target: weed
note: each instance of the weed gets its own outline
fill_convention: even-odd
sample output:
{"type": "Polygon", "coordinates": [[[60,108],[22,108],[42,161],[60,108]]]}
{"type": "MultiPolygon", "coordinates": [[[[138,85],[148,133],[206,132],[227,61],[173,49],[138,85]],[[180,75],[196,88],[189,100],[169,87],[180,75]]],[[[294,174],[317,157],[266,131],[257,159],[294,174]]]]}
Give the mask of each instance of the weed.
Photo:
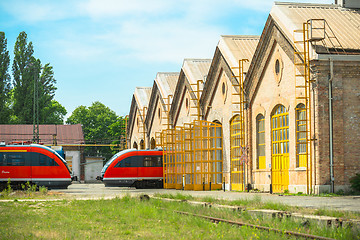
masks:
{"type": "Polygon", "coordinates": [[[30,184],[30,182],[26,182],[25,184],[21,184],[22,189],[26,192],[26,194],[30,196],[35,192],[36,192],[37,186],[36,184],[30,184]]]}
{"type": "Polygon", "coordinates": [[[360,192],[360,173],[357,173],[355,176],[350,179],[351,187],[354,191],[359,192],[360,192]]]}
{"type": "Polygon", "coordinates": [[[39,191],[42,195],[46,195],[48,192],[48,191],[47,187],[43,186],[39,186],[39,191]]]}
{"type": "Polygon", "coordinates": [[[13,191],[12,187],[11,186],[11,181],[9,177],[6,188],[1,192],[1,196],[8,197],[13,191]]]}

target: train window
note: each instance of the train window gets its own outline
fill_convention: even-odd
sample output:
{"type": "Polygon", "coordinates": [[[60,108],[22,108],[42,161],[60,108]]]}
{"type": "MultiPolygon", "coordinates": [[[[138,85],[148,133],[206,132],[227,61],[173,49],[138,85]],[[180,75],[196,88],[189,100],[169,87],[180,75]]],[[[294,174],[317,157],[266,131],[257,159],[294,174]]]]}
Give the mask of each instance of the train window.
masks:
{"type": "Polygon", "coordinates": [[[4,157],[7,156],[2,153],[0,153],[0,166],[6,166],[6,158],[4,157]]]}
{"type": "Polygon", "coordinates": [[[33,152],[30,154],[31,164],[33,166],[59,166],[55,161],[54,159],[50,158],[50,157],[40,153],[33,152]]]}
{"type": "Polygon", "coordinates": [[[139,162],[140,160],[138,156],[131,156],[129,157],[128,157],[122,160],[115,165],[115,167],[139,167],[139,162]]]}
{"type": "Polygon", "coordinates": [[[144,157],[144,167],[152,167],[154,163],[152,157],[144,157]]]}
{"type": "Polygon", "coordinates": [[[158,167],[162,167],[163,166],[162,163],[162,156],[158,156],[156,157],[157,159],[157,165],[158,167]]]}
{"type": "Polygon", "coordinates": [[[20,153],[16,154],[8,154],[7,165],[8,166],[25,166],[25,158],[24,154],[20,153]]]}
{"type": "Polygon", "coordinates": [[[144,162],[143,166],[146,167],[161,167],[162,165],[162,161],[160,156],[147,156],[149,157],[144,157],[144,162]]]}

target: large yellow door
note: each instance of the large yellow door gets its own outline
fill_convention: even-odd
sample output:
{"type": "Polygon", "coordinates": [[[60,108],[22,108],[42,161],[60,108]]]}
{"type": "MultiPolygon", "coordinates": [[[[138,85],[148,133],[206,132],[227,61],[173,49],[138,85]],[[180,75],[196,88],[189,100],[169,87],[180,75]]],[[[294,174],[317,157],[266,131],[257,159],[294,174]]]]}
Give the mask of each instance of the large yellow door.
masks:
{"type": "Polygon", "coordinates": [[[272,116],[272,162],[271,166],[272,176],[272,189],[274,193],[278,193],[283,192],[288,189],[289,181],[289,120],[288,113],[285,107],[281,105],[276,107],[272,116]]]}
{"type": "Polygon", "coordinates": [[[242,129],[242,125],[243,123],[238,115],[231,120],[230,126],[230,132],[231,140],[230,138],[231,150],[231,190],[238,191],[244,191],[244,177],[245,153],[244,151],[245,147],[243,142],[244,136],[244,132],[242,129]]]}

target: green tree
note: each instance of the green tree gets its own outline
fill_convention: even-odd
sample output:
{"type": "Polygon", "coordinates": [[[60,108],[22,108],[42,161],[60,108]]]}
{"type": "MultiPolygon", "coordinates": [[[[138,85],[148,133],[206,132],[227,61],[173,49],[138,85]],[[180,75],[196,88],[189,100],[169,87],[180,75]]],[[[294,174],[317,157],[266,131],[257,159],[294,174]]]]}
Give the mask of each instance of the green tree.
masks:
{"type": "Polygon", "coordinates": [[[10,110],[9,106],[10,92],[10,76],[8,72],[10,61],[9,53],[7,49],[7,39],[5,38],[5,34],[4,32],[0,32],[0,123],[2,124],[9,123],[10,119],[10,110]]]}
{"type": "Polygon", "coordinates": [[[13,105],[13,110],[17,120],[19,121],[18,123],[28,124],[33,123],[33,101],[34,79],[39,73],[38,69],[41,67],[37,66],[38,62],[33,56],[34,52],[32,42],[27,43],[27,35],[25,32],[21,32],[18,37],[15,44],[14,49],[14,59],[12,68],[13,74],[13,84],[14,88],[13,105]]]}
{"type": "Polygon", "coordinates": [[[49,124],[63,124],[64,122],[64,118],[67,113],[67,111],[64,106],[63,107],[60,103],[55,100],[51,100],[50,104],[47,105],[41,112],[42,114],[41,118],[42,118],[44,123],[49,124]]]}
{"type": "Polygon", "coordinates": [[[53,67],[48,63],[42,66],[41,61],[33,56],[34,51],[32,42],[28,42],[26,32],[21,32],[18,37],[14,49],[14,59],[12,68],[13,72],[13,84],[14,88],[13,97],[13,112],[15,116],[12,118],[15,123],[30,124],[34,122],[34,97],[35,87],[37,90],[37,103],[39,124],[61,124],[66,113],[66,109],[54,100],[55,92],[57,89],[55,85],[56,81],[54,77],[53,67]]]}
{"type": "MultiPolygon", "coordinates": [[[[90,107],[80,106],[74,110],[70,117],[66,121],[67,124],[81,124],[83,131],[85,140],[87,143],[106,144],[110,144],[119,139],[121,134],[121,129],[117,127],[121,125],[122,118],[117,116],[115,112],[110,109],[100,102],[96,100],[90,107]]],[[[85,152],[89,155],[101,155],[107,158],[113,154],[109,147],[94,147],[90,148],[86,148],[85,152]]]]}

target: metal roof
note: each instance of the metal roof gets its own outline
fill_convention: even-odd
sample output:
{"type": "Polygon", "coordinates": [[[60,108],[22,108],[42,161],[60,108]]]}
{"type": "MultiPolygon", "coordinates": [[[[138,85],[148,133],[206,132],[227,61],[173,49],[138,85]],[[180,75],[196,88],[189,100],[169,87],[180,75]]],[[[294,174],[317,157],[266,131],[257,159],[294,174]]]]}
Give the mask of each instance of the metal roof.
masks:
{"type": "Polygon", "coordinates": [[[155,80],[156,83],[158,87],[160,94],[161,95],[163,99],[168,97],[170,95],[174,95],[174,93],[179,76],[179,73],[177,72],[158,72],[156,77],[155,80]]]}
{"type": "Polygon", "coordinates": [[[238,74],[238,69],[236,69],[239,65],[239,59],[248,59],[249,63],[244,65],[244,71],[247,71],[252,58],[260,38],[260,36],[233,35],[222,35],[219,42],[218,47],[222,55],[226,61],[233,70],[234,74],[238,74]]]}
{"type": "MultiPolygon", "coordinates": [[[[360,50],[360,10],[343,8],[337,5],[327,4],[292,3],[275,2],[270,14],[271,16],[289,38],[292,41],[294,30],[302,29],[302,24],[308,20],[313,19],[325,19],[334,33],[334,34],[344,49],[360,50]]],[[[327,39],[327,45],[330,46],[330,43],[327,39]]],[[[317,44],[320,45],[319,41],[317,44]]]]}
{"type": "Polygon", "coordinates": [[[143,109],[144,107],[148,107],[148,105],[152,89],[152,87],[136,87],[134,92],[134,96],[135,98],[139,109],[143,109]]]}
{"type": "MultiPolygon", "coordinates": [[[[44,144],[52,144],[54,139],[54,135],[56,136],[56,140],[58,145],[65,144],[81,144],[85,143],[82,129],[81,124],[77,124],[73,125],[39,125],[39,134],[40,142],[44,144]]],[[[17,125],[0,125],[0,142],[10,143],[11,142],[21,142],[32,141],[33,137],[33,125],[24,125],[21,124],[17,125]]]]}
{"type": "Polygon", "coordinates": [[[196,84],[198,80],[202,80],[205,82],[211,63],[212,59],[184,59],[182,69],[184,72],[190,84],[196,84]]]}

